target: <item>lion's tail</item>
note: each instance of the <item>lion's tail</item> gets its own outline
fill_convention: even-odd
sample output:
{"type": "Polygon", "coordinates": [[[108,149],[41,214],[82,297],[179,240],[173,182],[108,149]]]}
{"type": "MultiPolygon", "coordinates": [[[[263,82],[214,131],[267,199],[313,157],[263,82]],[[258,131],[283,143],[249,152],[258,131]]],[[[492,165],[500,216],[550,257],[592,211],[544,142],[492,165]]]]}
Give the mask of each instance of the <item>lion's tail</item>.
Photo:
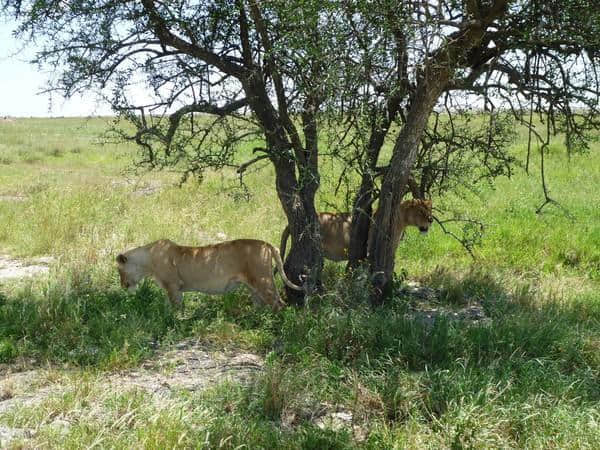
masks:
{"type": "Polygon", "coordinates": [[[282,261],[285,257],[287,241],[289,237],[290,233],[289,225],[287,225],[283,231],[282,233],[280,247],[280,254],[282,261]]]}
{"type": "Polygon", "coordinates": [[[282,279],[287,286],[295,290],[302,291],[302,287],[299,286],[291,282],[287,277],[284,271],[282,258],[278,249],[273,246],[269,246],[271,247],[271,252],[272,256],[275,260],[277,268],[281,275],[282,279]]]}

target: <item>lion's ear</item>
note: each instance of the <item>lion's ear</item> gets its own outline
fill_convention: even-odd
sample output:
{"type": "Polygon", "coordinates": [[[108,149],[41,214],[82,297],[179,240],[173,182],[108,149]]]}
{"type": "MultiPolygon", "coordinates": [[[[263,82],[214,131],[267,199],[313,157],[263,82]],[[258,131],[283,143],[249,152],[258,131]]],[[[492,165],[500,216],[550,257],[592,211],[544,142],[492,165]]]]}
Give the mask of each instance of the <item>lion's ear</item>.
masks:
{"type": "Polygon", "coordinates": [[[121,264],[125,264],[127,261],[127,257],[124,255],[123,254],[119,254],[116,259],[117,262],[121,264]]]}

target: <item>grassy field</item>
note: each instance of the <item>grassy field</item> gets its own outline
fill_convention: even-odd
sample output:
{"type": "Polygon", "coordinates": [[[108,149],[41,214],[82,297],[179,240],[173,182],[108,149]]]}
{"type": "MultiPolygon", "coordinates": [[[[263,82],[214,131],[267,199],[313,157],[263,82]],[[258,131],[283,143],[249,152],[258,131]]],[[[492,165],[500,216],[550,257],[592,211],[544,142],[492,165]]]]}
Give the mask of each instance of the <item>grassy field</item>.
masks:
{"type": "MultiPolygon", "coordinates": [[[[179,188],[177,173],[137,173],[133,169],[134,147],[100,144],[98,136],[108,125],[104,119],[24,119],[0,122],[0,253],[24,260],[44,255],[56,258],[48,277],[0,283],[0,376],[7,380],[11,372],[36,371],[34,384],[0,386],[0,427],[29,431],[7,444],[15,448],[451,448],[600,448],[600,160],[600,145],[587,154],[567,157],[560,141],[554,142],[546,159],[550,193],[567,211],[549,204],[539,216],[534,213],[543,200],[536,163],[528,177],[522,170],[468,198],[433,199],[437,207],[479,218],[487,225],[474,260],[435,224],[426,238],[411,229],[397,251],[397,269],[411,280],[435,289],[435,295],[425,300],[401,291],[385,306],[374,310],[367,304],[367,291],[360,278],[350,282],[341,280],[342,265],[326,264],[326,294],[303,309],[287,308],[278,314],[254,306],[245,290],[219,297],[187,294],[185,310],[175,314],[153,282],[144,283],[133,296],[120,289],[113,259],[118,252],[163,237],[188,245],[201,245],[227,238],[254,237],[278,244],[285,221],[274,192],[274,176],[269,166],[247,175],[250,198],[245,201],[234,170],[208,175],[202,184],[188,183],[179,188]],[[137,370],[160,353],[190,338],[214,352],[229,351],[254,353],[264,358],[264,366],[250,383],[228,381],[197,390],[174,389],[159,397],[141,388],[107,389],[103,379],[114,374],[137,370]],[[48,393],[37,404],[23,401],[8,409],[1,404],[37,391],[48,393]],[[342,425],[319,426],[318,418],[337,413],[348,418],[342,425]],[[471,306],[482,311],[484,318],[475,321],[461,313],[471,306]],[[436,320],[425,320],[423,311],[435,311],[436,320]]],[[[319,206],[334,203],[333,182],[325,176],[319,206]]],[[[526,152],[523,138],[512,149],[522,159],[526,152]]]]}

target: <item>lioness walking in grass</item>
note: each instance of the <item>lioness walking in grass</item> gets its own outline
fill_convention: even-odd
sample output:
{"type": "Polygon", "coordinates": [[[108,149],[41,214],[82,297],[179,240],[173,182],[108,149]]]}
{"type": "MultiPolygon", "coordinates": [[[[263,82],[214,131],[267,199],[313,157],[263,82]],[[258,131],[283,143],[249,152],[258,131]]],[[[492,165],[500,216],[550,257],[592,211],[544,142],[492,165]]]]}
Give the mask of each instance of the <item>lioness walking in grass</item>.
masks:
{"type": "Polygon", "coordinates": [[[303,289],[292,283],[285,274],[279,251],[267,242],[249,239],[241,239],[200,247],[179,246],[166,238],[128,251],[118,255],[116,259],[122,287],[132,291],[143,278],[151,277],[166,291],[171,302],[177,306],[182,305],[183,291],[198,291],[210,294],[223,294],[242,284],[249,286],[255,300],[259,300],[269,305],[276,311],[286,304],[281,299],[274,283],[272,265],[273,258],[286,286],[296,290],[303,289]]]}

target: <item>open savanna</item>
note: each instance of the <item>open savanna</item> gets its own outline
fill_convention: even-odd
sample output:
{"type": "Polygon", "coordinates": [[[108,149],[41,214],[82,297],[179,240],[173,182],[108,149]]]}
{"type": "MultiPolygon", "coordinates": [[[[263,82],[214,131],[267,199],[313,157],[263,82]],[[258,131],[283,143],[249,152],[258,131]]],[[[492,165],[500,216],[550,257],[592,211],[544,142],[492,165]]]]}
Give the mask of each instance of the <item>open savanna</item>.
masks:
{"type": "MultiPolygon", "coordinates": [[[[285,220],[274,190],[274,175],[268,164],[257,164],[245,175],[248,191],[241,188],[235,170],[206,174],[202,183],[189,182],[179,187],[179,173],[135,171],[136,147],[103,143],[99,136],[108,126],[108,120],[98,119],[22,119],[0,122],[0,253],[25,261],[42,255],[55,257],[48,276],[0,283],[0,427],[27,431],[6,444],[15,448],[453,448],[600,448],[600,147],[596,144],[588,154],[567,156],[560,138],[552,143],[545,160],[550,195],[563,206],[547,205],[539,215],[534,211],[544,201],[539,176],[539,154],[534,152],[529,176],[517,168],[511,179],[498,179],[493,187],[480,186],[478,194],[433,199],[440,217],[450,212],[480,219],[486,226],[474,259],[435,223],[427,237],[409,229],[396,254],[399,277],[436,289],[425,299],[407,295],[399,282],[397,293],[382,307],[371,309],[363,278],[343,279],[343,265],[326,263],[326,292],[304,308],[288,307],[278,314],[253,305],[246,290],[218,297],[187,293],[184,311],[174,312],[154,282],[144,283],[134,295],[120,289],[114,259],[118,252],[162,237],[192,246],[241,237],[259,238],[277,245],[285,220]],[[159,396],[139,387],[104,388],[103,379],[123,371],[135,371],[164,351],[190,338],[209,351],[241,351],[261,355],[266,363],[250,382],[215,382],[200,390],[173,389],[159,396]],[[37,374],[32,386],[7,383],[9,373],[27,370],[37,374]],[[341,426],[319,426],[319,417],[337,412],[351,418],[341,426]],[[22,400],[5,409],[2,404],[38,391],[47,393],[36,402],[22,400]],[[469,306],[480,309],[479,321],[459,313],[469,306]],[[424,311],[434,311],[436,320],[428,320],[424,311]]],[[[334,196],[335,182],[328,172],[337,166],[324,160],[319,206],[344,208],[345,201],[334,196]]],[[[526,136],[522,132],[511,150],[523,162],[526,152],[526,136]]]]}

